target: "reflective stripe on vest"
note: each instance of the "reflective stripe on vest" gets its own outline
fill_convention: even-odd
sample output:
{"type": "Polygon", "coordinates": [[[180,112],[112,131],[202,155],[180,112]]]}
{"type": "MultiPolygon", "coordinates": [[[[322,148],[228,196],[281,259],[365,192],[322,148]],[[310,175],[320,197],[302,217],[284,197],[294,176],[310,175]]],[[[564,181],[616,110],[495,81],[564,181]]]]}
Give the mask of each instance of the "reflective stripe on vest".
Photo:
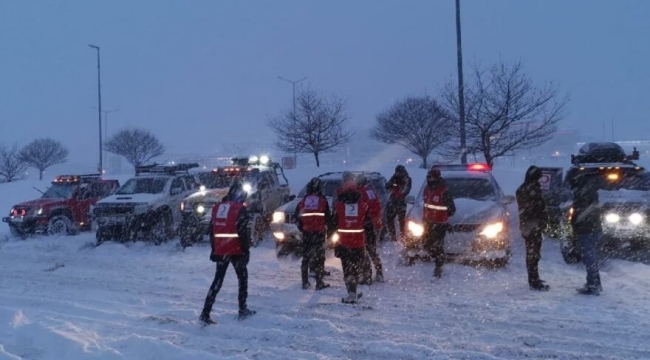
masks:
{"type": "Polygon", "coordinates": [[[238,234],[234,233],[234,234],[225,233],[221,233],[219,234],[215,234],[214,237],[217,238],[238,238],[238,234]]]}
{"type": "Polygon", "coordinates": [[[302,213],[304,214],[300,214],[300,216],[304,217],[313,216],[325,216],[325,213],[302,213]]]}
{"type": "Polygon", "coordinates": [[[341,233],[361,233],[365,231],[362,229],[339,229],[338,232],[341,233]]]}
{"type": "Polygon", "coordinates": [[[441,206],[429,204],[424,204],[424,206],[430,209],[436,210],[447,211],[448,209],[448,207],[446,206],[441,206]]]}

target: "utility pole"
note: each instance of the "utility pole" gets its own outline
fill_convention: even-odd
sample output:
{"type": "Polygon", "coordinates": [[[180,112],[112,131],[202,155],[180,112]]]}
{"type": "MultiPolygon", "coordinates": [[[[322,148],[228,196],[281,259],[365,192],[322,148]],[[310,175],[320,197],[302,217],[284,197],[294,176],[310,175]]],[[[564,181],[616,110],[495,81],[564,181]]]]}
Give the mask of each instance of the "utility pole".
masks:
{"type": "Polygon", "coordinates": [[[456,24],[457,46],[458,79],[459,114],[460,120],[460,144],[462,153],[461,154],[461,164],[467,164],[466,134],[465,121],[464,83],[463,76],[461,29],[460,4],[460,0],[456,0],[456,24]]]}
{"type": "Polygon", "coordinates": [[[109,119],[108,114],[120,111],[120,109],[115,109],[111,110],[105,110],[101,112],[104,114],[104,143],[108,142],[107,141],[108,131],[108,121],[109,119]]]}
{"type": "Polygon", "coordinates": [[[87,45],[90,47],[96,49],[97,53],[98,85],[98,108],[99,130],[99,173],[103,178],[103,155],[102,132],[102,114],[101,91],[101,82],[100,59],[100,47],[93,45],[87,45]]]}
{"type": "MultiPolygon", "coordinates": [[[[283,76],[278,76],[279,79],[287,82],[292,84],[293,92],[293,115],[295,120],[296,114],[296,84],[301,82],[307,79],[307,77],[305,77],[299,80],[292,81],[282,77],[283,76]]],[[[294,167],[297,161],[297,148],[296,150],[294,145],[294,167]]]]}

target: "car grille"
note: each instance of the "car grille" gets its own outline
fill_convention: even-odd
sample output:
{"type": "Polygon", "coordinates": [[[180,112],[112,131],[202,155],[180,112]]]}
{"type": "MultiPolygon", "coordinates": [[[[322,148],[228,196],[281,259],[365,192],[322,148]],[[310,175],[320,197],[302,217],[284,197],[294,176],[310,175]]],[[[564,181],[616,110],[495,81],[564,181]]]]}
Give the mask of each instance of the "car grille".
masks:
{"type": "Polygon", "coordinates": [[[477,230],[480,226],[480,224],[457,224],[453,225],[453,231],[456,232],[472,232],[477,230]]]}
{"type": "Polygon", "coordinates": [[[133,204],[104,204],[98,205],[94,208],[94,216],[110,215],[114,215],[129,214],[133,212],[134,206],[133,204]]]}

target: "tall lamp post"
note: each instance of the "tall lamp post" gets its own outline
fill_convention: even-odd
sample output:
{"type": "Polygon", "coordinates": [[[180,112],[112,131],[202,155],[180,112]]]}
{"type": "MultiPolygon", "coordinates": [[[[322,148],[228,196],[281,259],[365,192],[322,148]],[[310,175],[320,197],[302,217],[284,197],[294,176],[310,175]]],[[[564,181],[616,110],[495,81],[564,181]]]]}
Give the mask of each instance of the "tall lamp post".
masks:
{"type": "Polygon", "coordinates": [[[103,155],[102,132],[102,114],[101,91],[101,82],[100,59],[100,48],[95,45],[88,45],[89,47],[94,48],[97,52],[97,58],[98,80],[98,109],[99,131],[99,170],[100,176],[103,176],[103,155]]]}
{"type": "MultiPolygon", "coordinates": [[[[301,82],[307,79],[307,77],[305,77],[301,79],[293,81],[282,77],[283,76],[278,76],[279,79],[287,82],[292,84],[293,92],[293,113],[295,118],[296,114],[296,84],[301,82]]],[[[297,159],[297,149],[294,149],[294,164],[296,163],[297,159]]]]}
{"type": "Polygon", "coordinates": [[[466,134],[464,90],[462,53],[461,30],[460,3],[460,0],[455,0],[456,8],[456,24],[457,46],[458,83],[459,112],[460,122],[460,135],[461,157],[461,164],[467,164],[466,134]]]}

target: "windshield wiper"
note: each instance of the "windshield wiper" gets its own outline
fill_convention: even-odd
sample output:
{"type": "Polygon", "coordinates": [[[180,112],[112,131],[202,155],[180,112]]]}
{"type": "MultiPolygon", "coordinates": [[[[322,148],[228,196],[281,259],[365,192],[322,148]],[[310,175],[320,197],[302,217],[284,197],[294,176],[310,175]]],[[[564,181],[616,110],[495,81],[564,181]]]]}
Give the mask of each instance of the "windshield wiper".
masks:
{"type": "Polygon", "coordinates": [[[41,194],[45,196],[46,194],[46,193],[39,189],[35,187],[32,188],[34,189],[41,193],[41,194]]]}

